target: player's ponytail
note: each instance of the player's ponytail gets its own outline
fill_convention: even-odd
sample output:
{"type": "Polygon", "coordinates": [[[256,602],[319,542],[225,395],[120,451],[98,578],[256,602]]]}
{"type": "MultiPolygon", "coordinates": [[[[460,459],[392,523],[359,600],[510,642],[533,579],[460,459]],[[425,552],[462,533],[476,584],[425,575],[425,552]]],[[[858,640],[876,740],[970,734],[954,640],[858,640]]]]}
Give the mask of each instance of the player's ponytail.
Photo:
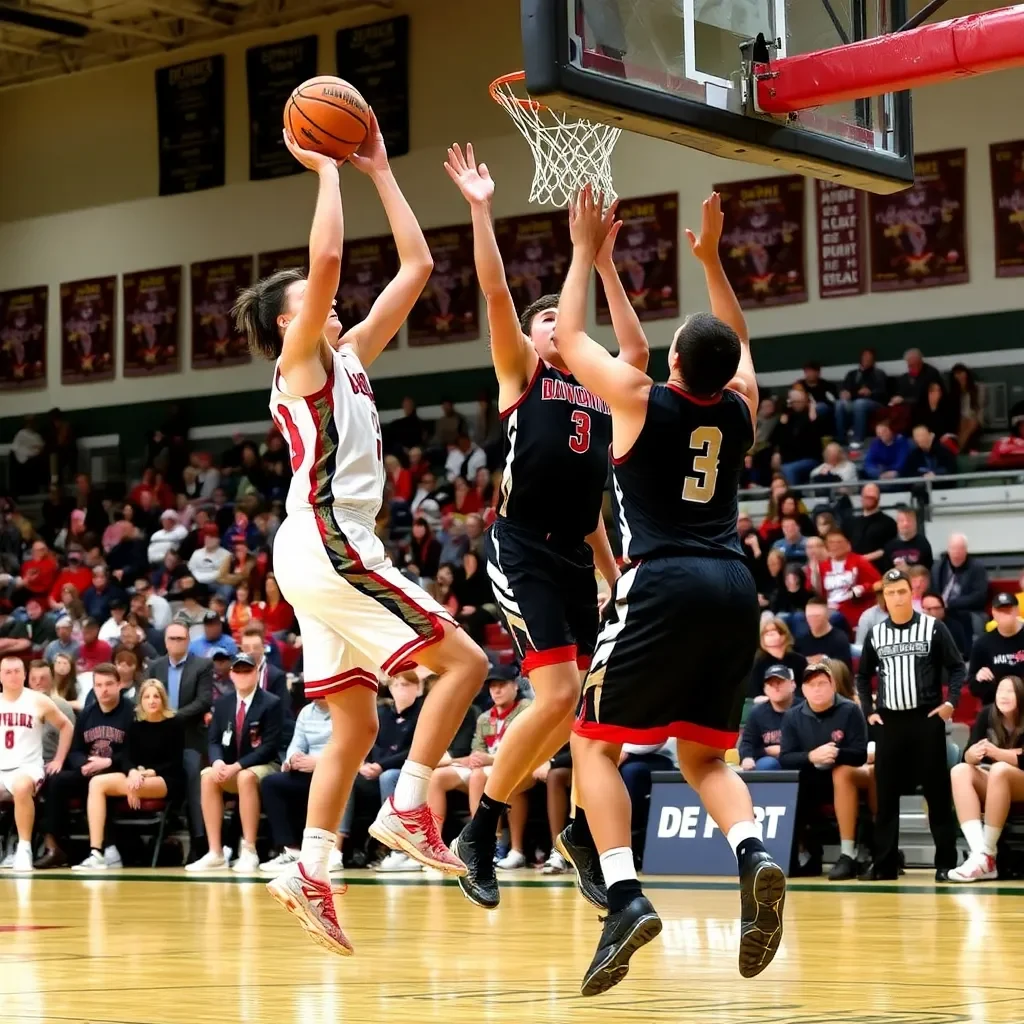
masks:
{"type": "Polygon", "coordinates": [[[269,360],[276,360],[281,353],[282,341],[276,320],[283,308],[287,289],[294,282],[304,280],[305,274],[296,268],[279,271],[257,282],[254,286],[241,290],[232,309],[236,330],[246,336],[252,354],[269,360]]]}

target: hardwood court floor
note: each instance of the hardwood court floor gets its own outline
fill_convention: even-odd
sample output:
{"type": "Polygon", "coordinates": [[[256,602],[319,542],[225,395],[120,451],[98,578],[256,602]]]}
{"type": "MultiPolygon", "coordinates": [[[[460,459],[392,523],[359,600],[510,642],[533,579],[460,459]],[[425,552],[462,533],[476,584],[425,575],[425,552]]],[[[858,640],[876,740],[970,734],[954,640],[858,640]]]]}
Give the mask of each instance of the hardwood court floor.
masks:
{"type": "Polygon", "coordinates": [[[746,983],[736,973],[737,894],[727,882],[665,880],[647,886],[666,923],[663,935],[635,958],[629,979],[603,997],[584,1000],[576,993],[597,937],[597,917],[564,878],[545,880],[525,871],[505,880],[501,909],[489,914],[470,905],[453,887],[424,879],[378,882],[376,876],[356,872],[339,904],[341,917],[357,947],[356,958],[340,959],[312,945],[258,883],[227,874],[195,880],[178,873],[133,871],[85,878],[68,873],[0,878],[0,1021],[74,1024],[520,1024],[659,1022],[714,1024],[1018,1024],[1024,1020],[1024,889],[1017,885],[938,888],[921,872],[892,885],[832,886],[795,882],[790,890],[785,941],[773,966],[760,978],[746,983]]]}

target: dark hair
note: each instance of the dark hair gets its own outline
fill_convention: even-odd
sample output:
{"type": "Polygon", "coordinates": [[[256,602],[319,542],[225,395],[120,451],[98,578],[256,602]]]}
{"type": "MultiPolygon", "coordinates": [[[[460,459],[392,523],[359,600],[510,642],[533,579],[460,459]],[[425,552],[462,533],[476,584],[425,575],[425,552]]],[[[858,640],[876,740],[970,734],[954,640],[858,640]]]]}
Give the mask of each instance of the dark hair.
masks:
{"type": "Polygon", "coordinates": [[[906,571],[898,568],[892,568],[885,573],[882,578],[882,587],[895,584],[900,582],[904,582],[910,585],[910,577],[906,571]]]}
{"type": "Polygon", "coordinates": [[[812,594],[808,599],[807,604],[808,606],[813,605],[828,608],[828,603],[826,599],[816,594],[812,594]]]}
{"type": "Polygon", "coordinates": [[[805,361],[803,368],[805,371],[809,369],[816,371],[820,373],[821,369],[821,365],[820,362],[814,361],[805,361]]]}
{"type": "Polygon", "coordinates": [[[833,536],[839,536],[848,541],[849,539],[843,530],[838,527],[829,530],[825,536],[826,540],[833,536]]]}
{"type": "Polygon", "coordinates": [[[901,504],[896,507],[894,511],[898,514],[909,514],[917,516],[917,511],[913,506],[906,504],[901,504]]]}
{"type": "Polygon", "coordinates": [[[100,675],[110,677],[117,679],[119,678],[116,668],[112,662],[105,662],[95,666],[93,670],[93,677],[100,675]]]}
{"type": "Polygon", "coordinates": [[[84,619],[81,624],[83,630],[88,627],[94,627],[98,629],[100,628],[100,624],[96,618],[90,616],[84,619]]]}
{"type": "Polygon", "coordinates": [[[43,659],[33,659],[29,664],[29,669],[45,669],[52,674],[52,669],[48,662],[43,659]]]}
{"type": "Polygon", "coordinates": [[[553,293],[544,295],[529,304],[523,311],[520,317],[520,326],[524,334],[529,335],[534,318],[541,313],[551,309],[557,309],[559,302],[559,295],[553,293]]]}
{"type": "Polygon", "coordinates": [[[291,284],[305,279],[305,273],[299,269],[287,269],[278,271],[259,281],[252,287],[241,290],[232,309],[236,329],[246,336],[252,354],[270,360],[276,359],[281,354],[282,342],[276,321],[283,308],[285,293],[291,284]]]}
{"type": "Polygon", "coordinates": [[[941,594],[935,591],[929,590],[921,598],[922,602],[927,599],[937,600],[944,609],[946,605],[945,601],[941,594]]]}
{"type": "Polygon", "coordinates": [[[677,332],[675,342],[680,372],[688,390],[698,396],[709,396],[721,392],[736,373],[741,355],[741,342],[735,330],[730,326],[710,313],[701,312],[689,316],[677,332]]]}
{"type": "Polygon", "coordinates": [[[242,629],[241,635],[242,637],[249,636],[258,636],[261,640],[265,640],[265,631],[263,625],[259,622],[254,623],[252,622],[242,629]]]}
{"type": "Polygon", "coordinates": [[[780,516],[780,524],[788,520],[799,524],[799,516],[792,514],[784,514],[780,516]]]}
{"type": "Polygon", "coordinates": [[[1017,702],[1017,719],[1012,732],[1008,728],[1003,716],[993,704],[993,710],[991,714],[989,733],[997,747],[1001,749],[1013,749],[1024,732],[1024,682],[1019,676],[1007,676],[1003,678],[1010,681],[1014,689],[1017,702]]]}

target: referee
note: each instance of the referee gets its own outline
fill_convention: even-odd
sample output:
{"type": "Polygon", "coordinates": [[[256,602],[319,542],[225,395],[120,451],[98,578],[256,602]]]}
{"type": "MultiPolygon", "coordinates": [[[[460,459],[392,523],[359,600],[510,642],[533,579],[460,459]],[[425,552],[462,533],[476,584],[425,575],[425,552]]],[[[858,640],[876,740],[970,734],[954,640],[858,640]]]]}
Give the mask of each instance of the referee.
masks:
{"type": "Polygon", "coordinates": [[[957,865],[957,828],[953,812],[950,778],[946,753],[945,724],[952,716],[966,675],[963,659],[943,622],[914,610],[909,576],[900,569],[890,569],[882,578],[883,595],[888,617],[872,628],[863,647],[856,680],[858,695],[869,724],[875,726],[876,745],[875,768],[877,800],[875,860],[865,879],[897,879],[898,873],[899,810],[901,793],[912,792],[918,782],[923,788],[935,850],[936,881],[947,881],[947,872],[957,865]],[[871,680],[878,674],[877,698],[872,698],[871,680]],[[948,682],[948,700],[943,702],[943,681],[948,682]]]}

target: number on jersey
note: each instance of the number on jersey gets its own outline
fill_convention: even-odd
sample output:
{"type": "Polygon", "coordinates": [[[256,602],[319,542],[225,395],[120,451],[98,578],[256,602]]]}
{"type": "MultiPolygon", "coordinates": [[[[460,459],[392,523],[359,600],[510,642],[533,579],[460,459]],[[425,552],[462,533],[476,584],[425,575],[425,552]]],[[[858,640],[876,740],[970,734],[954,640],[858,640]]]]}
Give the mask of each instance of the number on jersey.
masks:
{"type": "Polygon", "coordinates": [[[590,444],[591,419],[589,413],[581,410],[576,410],[572,413],[571,420],[575,429],[569,440],[569,446],[572,451],[578,454],[582,454],[589,450],[590,444]]]}
{"type": "Polygon", "coordinates": [[[698,427],[690,434],[689,449],[701,453],[693,457],[693,469],[697,475],[684,477],[683,500],[704,504],[709,502],[714,494],[718,472],[719,456],[723,438],[721,430],[716,427],[698,427]]]}

